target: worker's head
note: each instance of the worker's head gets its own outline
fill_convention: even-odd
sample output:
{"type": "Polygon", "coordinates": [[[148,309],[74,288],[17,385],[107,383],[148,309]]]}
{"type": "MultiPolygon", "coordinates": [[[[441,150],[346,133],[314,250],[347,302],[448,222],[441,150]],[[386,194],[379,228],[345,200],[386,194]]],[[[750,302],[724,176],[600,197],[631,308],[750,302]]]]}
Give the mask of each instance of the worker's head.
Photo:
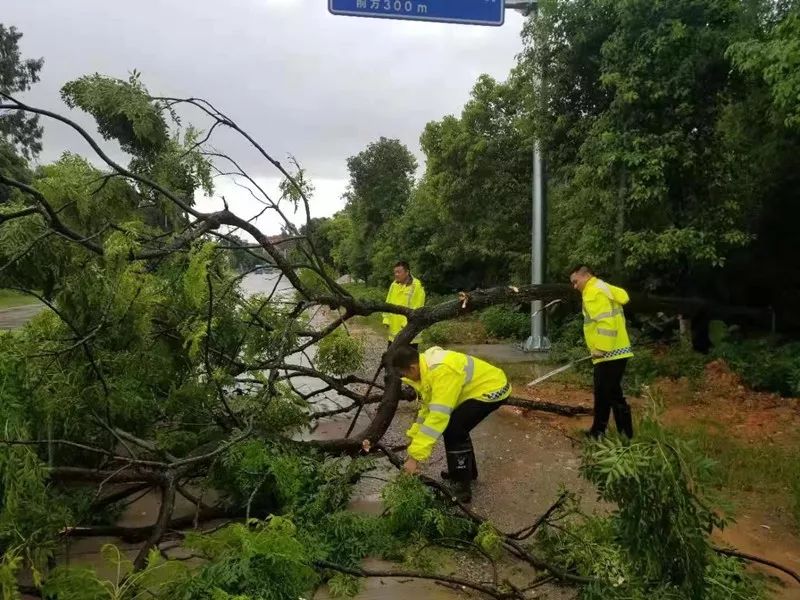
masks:
{"type": "Polygon", "coordinates": [[[391,366],[399,375],[412,381],[420,381],[420,363],[418,351],[410,346],[404,345],[397,349],[391,361],[391,366]]]}
{"type": "Polygon", "coordinates": [[[570,281],[573,288],[579,291],[583,291],[587,283],[594,275],[593,271],[587,265],[581,264],[573,269],[570,274],[570,281]]]}
{"type": "Polygon", "coordinates": [[[408,282],[410,275],[410,267],[408,262],[404,261],[398,261],[394,266],[394,278],[395,282],[404,284],[408,282]]]}

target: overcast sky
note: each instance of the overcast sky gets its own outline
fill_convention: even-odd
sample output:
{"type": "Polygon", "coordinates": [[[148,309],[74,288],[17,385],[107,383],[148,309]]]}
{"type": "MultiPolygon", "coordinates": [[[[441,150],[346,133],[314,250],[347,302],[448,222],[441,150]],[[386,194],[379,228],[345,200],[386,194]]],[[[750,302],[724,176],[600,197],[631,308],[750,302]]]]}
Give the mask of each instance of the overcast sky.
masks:
{"type": "MultiPolygon", "coordinates": [[[[346,184],[346,159],[380,136],[399,138],[421,158],[418,139],[425,123],[448,114],[459,113],[477,77],[483,72],[504,80],[521,48],[519,35],[523,18],[509,10],[503,27],[488,27],[395,21],[329,15],[326,0],[1,0],[0,23],[17,26],[23,33],[22,50],[25,57],[45,57],[41,80],[25,98],[34,105],[64,111],[58,92],[63,83],[86,73],[98,72],[123,78],[136,68],[153,94],[206,97],[246,129],[280,161],[292,153],[308,171],[316,187],[312,215],[327,216],[342,207],[341,197],[346,184]]],[[[87,154],[88,148],[63,126],[47,123],[41,162],[53,160],[65,149],[87,154]]],[[[217,145],[233,154],[271,190],[277,184],[275,173],[253,153],[239,154],[240,146],[224,146],[228,136],[218,139],[217,145]]],[[[224,194],[233,208],[248,217],[260,209],[245,193],[231,185],[219,185],[216,196],[224,194]]],[[[261,219],[260,226],[272,232],[275,228],[261,219]]],[[[211,209],[215,202],[203,201],[204,208],[211,209]]]]}

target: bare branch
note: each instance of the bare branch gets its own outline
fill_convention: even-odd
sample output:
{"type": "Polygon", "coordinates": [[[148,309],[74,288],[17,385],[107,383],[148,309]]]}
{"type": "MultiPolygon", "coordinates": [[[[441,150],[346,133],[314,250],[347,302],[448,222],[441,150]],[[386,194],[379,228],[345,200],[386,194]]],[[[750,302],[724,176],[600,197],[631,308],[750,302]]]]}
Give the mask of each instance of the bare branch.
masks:
{"type": "Polygon", "coordinates": [[[15,219],[20,218],[34,214],[38,214],[39,212],[38,208],[34,207],[28,207],[18,211],[10,213],[4,213],[0,212],[0,224],[15,219]]]}

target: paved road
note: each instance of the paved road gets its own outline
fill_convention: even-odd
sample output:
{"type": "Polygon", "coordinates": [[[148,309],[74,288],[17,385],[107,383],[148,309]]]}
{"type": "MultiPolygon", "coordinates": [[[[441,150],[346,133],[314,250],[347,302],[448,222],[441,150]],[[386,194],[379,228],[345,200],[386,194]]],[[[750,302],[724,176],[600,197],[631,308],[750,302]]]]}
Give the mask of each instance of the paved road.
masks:
{"type": "Polygon", "coordinates": [[[39,303],[23,306],[0,310],[0,330],[6,330],[19,328],[43,308],[39,303]]]}

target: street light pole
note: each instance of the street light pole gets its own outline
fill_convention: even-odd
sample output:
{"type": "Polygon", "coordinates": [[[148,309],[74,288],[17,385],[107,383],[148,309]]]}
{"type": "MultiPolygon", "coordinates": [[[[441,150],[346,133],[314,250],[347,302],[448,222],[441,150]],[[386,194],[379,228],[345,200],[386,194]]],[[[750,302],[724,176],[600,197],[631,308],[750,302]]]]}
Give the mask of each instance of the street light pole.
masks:
{"type": "MultiPolygon", "coordinates": [[[[544,283],[546,236],[545,220],[546,192],[546,175],[538,141],[534,139],[532,157],[532,194],[531,279],[533,284],[540,284],[544,283]]],[[[549,351],[550,344],[545,331],[545,318],[542,301],[533,301],[531,307],[531,334],[524,344],[525,351],[534,352],[549,351]]],[[[537,16],[538,6],[537,0],[511,1],[505,3],[505,9],[519,10],[524,16],[537,16]]],[[[534,80],[534,94],[538,93],[540,88],[538,80],[534,80]]]]}

